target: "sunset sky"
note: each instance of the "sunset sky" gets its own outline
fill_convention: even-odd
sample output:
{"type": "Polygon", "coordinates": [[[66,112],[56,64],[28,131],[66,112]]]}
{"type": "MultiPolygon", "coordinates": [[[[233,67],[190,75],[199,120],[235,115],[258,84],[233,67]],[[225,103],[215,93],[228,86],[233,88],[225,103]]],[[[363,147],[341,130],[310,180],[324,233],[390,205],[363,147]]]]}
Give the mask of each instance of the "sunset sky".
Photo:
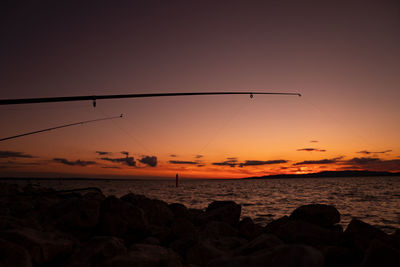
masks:
{"type": "Polygon", "coordinates": [[[255,96],[252,100],[248,95],[225,96],[201,96],[108,100],[99,100],[95,109],[90,101],[0,106],[0,138],[70,123],[124,114],[124,118],[86,124],[0,142],[0,177],[175,177],[176,172],[187,178],[236,178],[274,174],[317,172],[327,170],[349,170],[400,171],[400,5],[398,1],[6,1],[0,4],[0,99],[136,93],[199,92],[234,91],[297,92],[304,96],[255,96]]]}

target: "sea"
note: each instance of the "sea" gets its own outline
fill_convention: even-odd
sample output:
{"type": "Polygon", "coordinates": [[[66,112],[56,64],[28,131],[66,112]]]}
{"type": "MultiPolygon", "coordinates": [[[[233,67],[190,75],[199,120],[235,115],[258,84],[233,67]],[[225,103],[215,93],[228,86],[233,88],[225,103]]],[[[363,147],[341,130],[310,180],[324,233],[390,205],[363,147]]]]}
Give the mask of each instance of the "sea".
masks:
{"type": "Polygon", "coordinates": [[[32,183],[37,186],[50,187],[59,190],[64,190],[89,187],[96,187],[102,190],[105,195],[113,195],[120,197],[129,193],[141,194],[151,198],[159,199],[169,203],[180,203],[190,208],[204,209],[214,200],[232,200],[242,205],[242,217],[249,216],[257,223],[264,225],[285,215],[290,215],[293,210],[302,205],[314,203],[328,204],[336,207],[341,215],[341,224],[345,229],[352,218],[356,218],[375,226],[388,233],[392,233],[400,228],[400,177],[390,177],[318,178],[274,179],[247,180],[243,179],[230,180],[214,179],[181,179],[177,188],[174,179],[163,179],[151,180],[147,179],[127,180],[47,180],[13,181],[21,184],[32,183]]]}

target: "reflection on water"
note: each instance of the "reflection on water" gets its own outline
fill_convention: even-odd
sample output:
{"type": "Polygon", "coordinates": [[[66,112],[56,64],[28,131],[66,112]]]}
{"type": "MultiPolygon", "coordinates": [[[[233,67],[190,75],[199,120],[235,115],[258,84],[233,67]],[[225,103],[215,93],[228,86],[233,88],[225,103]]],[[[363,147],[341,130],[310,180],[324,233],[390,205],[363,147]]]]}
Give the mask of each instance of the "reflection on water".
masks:
{"type": "Polygon", "coordinates": [[[298,206],[311,203],[317,203],[334,205],[340,212],[342,216],[341,222],[344,227],[350,222],[351,218],[358,218],[366,222],[379,227],[388,233],[400,228],[400,177],[369,177],[367,178],[322,178],[300,179],[252,180],[182,180],[179,187],[175,188],[175,180],[97,181],[44,181],[40,181],[40,185],[63,189],[92,186],[96,186],[103,190],[104,194],[120,196],[130,192],[138,194],[143,194],[151,198],[157,198],[170,203],[177,202],[193,208],[204,208],[213,200],[233,200],[242,205],[242,215],[251,217],[258,223],[265,224],[284,215],[288,215],[298,206]]]}

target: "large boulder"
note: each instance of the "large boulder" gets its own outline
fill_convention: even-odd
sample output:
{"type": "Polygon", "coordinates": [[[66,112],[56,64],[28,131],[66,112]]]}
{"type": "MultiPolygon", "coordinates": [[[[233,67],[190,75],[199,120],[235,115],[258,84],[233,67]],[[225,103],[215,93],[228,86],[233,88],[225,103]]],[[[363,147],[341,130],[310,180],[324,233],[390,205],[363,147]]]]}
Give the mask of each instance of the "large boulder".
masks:
{"type": "Polygon", "coordinates": [[[121,239],[115,237],[105,236],[98,236],[92,238],[86,242],[83,243],[75,249],[73,253],[67,262],[66,261],[65,267],[87,267],[96,266],[104,262],[113,258],[118,255],[122,255],[126,254],[127,250],[123,243],[121,239]]]}
{"type": "Polygon", "coordinates": [[[258,236],[262,233],[262,227],[254,223],[252,219],[249,217],[244,217],[239,223],[238,227],[239,231],[239,235],[245,238],[250,240],[258,236]]]}
{"type": "Polygon", "coordinates": [[[21,246],[17,245],[12,242],[4,240],[0,238],[0,266],[5,266],[3,267],[12,266],[27,267],[31,267],[33,266],[31,257],[28,251],[21,246]]]}
{"type": "Polygon", "coordinates": [[[178,203],[171,203],[173,204],[169,204],[168,206],[174,215],[175,218],[185,218],[190,220],[192,219],[192,215],[191,214],[187,208],[187,207],[182,204],[178,203]]]}
{"type": "Polygon", "coordinates": [[[101,203],[100,216],[98,227],[98,231],[99,235],[109,235],[122,238],[129,243],[143,238],[147,234],[148,224],[143,211],[139,208],[125,201],[120,200],[114,196],[109,196],[101,203]]]}
{"type": "Polygon", "coordinates": [[[192,223],[188,220],[184,218],[178,218],[173,221],[173,222],[171,226],[171,230],[172,238],[175,239],[193,240],[197,240],[198,238],[198,231],[192,223]]]}
{"type": "Polygon", "coordinates": [[[340,214],[338,210],[334,206],[322,204],[311,204],[305,205],[299,207],[292,212],[289,219],[297,220],[301,220],[324,227],[329,227],[335,224],[340,222],[340,214]]]}
{"type": "Polygon", "coordinates": [[[344,237],[345,241],[351,243],[356,246],[362,251],[365,251],[369,246],[373,239],[377,239],[386,241],[389,240],[389,236],[381,230],[369,224],[357,219],[352,219],[352,220],[347,227],[344,233],[344,237]]]}
{"type": "Polygon", "coordinates": [[[22,228],[18,229],[15,229],[4,231],[0,233],[0,238],[6,240],[24,248],[29,253],[32,260],[35,265],[48,264],[52,262],[62,258],[71,253],[74,247],[77,242],[73,239],[60,233],[52,232],[42,232],[35,230],[27,228],[22,228]]]}
{"type": "Polygon", "coordinates": [[[286,223],[282,223],[278,228],[278,226],[271,232],[274,234],[286,243],[294,244],[298,243],[305,244],[317,247],[327,245],[333,245],[338,243],[341,237],[342,233],[335,230],[332,230],[315,225],[302,220],[296,221],[292,220],[288,220],[286,223]]]}
{"type": "Polygon", "coordinates": [[[274,235],[270,234],[262,234],[246,244],[235,251],[235,254],[240,255],[248,255],[256,253],[261,251],[265,252],[266,250],[271,251],[277,247],[283,245],[284,243],[278,238],[274,235]]]}
{"type": "Polygon", "coordinates": [[[208,221],[218,221],[225,222],[233,226],[237,226],[238,225],[241,213],[241,205],[234,203],[236,202],[230,201],[215,201],[211,203],[210,203],[205,212],[203,216],[203,220],[208,221]]]}
{"type": "Polygon", "coordinates": [[[370,244],[369,248],[366,250],[364,258],[361,265],[363,267],[372,267],[376,266],[385,267],[396,267],[400,265],[400,250],[393,247],[379,239],[374,239],[370,244]]]}
{"type": "Polygon", "coordinates": [[[154,199],[150,199],[146,197],[141,195],[136,195],[131,193],[121,197],[121,199],[143,210],[146,217],[149,223],[149,224],[162,226],[167,225],[173,221],[174,215],[168,206],[166,202],[160,200],[154,199]]]}
{"type": "Polygon", "coordinates": [[[143,244],[136,244],[129,248],[128,254],[117,256],[98,265],[100,267],[128,266],[159,267],[159,266],[168,267],[178,267],[183,266],[180,256],[170,249],[155,245],[143,244]]]}
{"type": "Polygon", "coordinates": [[[202,238],[216,238],[222,236],[237,236],[238,234],[238,230],[229,224],[225,222],[219,221],[209,221],[208,223],[203,226],[201,230],[200,235],[202,238]]]}
{"type": "Polygon", "coordinates": [[[201,240],[196,244],[190,247],[186,253],[186,262],[190,264],[196,264],[194,265],[204,266],[208,264],[211,260],[218,258],[222,258],[228,256],[228,253],[224,252],[224,251],[219,249],[212,245],[212,243],[206,240],[201,240]]]}

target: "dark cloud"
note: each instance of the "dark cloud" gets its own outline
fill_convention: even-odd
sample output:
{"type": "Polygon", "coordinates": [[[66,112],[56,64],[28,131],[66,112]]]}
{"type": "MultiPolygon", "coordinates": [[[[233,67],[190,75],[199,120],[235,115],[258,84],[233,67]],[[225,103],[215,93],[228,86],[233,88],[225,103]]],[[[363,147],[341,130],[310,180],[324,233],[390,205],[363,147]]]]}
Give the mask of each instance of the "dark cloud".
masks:
{"type": "Polygon", "coordinates": [[[241,163],[240,162],[239,167],[250,166],[268,165],[273,164],[278,164],[287,163],[287,160],[271,160],[267,161],[251,160],[247,160],[243,163],[241,163]]]}
{"type": "Polygon", "coordinates": [[[7,151],[0,151],[0,158],[34,158],[34,156],[28,154],[22,153],[24,152],[9,151],[5,150],[7,151]]]}
{"type": "Polygon", "coordinates": [[[382,162],[382,160],[378,158],[368,158],[362,157],[360,158],[356,157],[347,161],[345,162],[349,164],[354,164],[361,165],[373,163],[382,162]]]}
{"type": "Polygon", "coordinates": [[[123,151],[120,152],[120,153],[127,156],[128,157],[129,156],[129,152],[123,151]]]}
{"type": "Polygon", "coordinates": [[[240,164],[238,163],[237,158],[227,158],[227,160],[222,162],[216,162],[212,163],[212,165],[219,166],[225,166],[234,167],[240,164]]]}
{"type": "Polygon", "coordinates": [[[128,157],[128,156],[124,158],[113,158],[105,157],[99,158],[102,160],[111,162],[116,163],[121,163],[130,166],[136,166],[136,163],[133,157],[128,157]]]}
{"type": "Polygon", "coordinates": [[[147,165],[151,167],[155,167],[157,164],[157,157],[155,156],[144,156],[138,161],[140,162],[147,165]]]}
{"type": "Polygon", "coordinates": [[[198,164],[197,167],[204,167],[206,165],[204,164],[198,164]]]}
{"type": "Polygon", "coordinates": [[[73,161],[69,161],[68,159],[62,158],[53,158],[53,161],[67,165],[72,166],[80,166],[84,167],[89,165],[93,165],[97,164],[96,162],[92,161],[82,161],[78,159],[79,160],[73,161]]]}
{"type": "Polygon", "coordinates": [[[370,154],[383,154],[388,153],[393,151],[391,150],[379,151],[375,152],[364,150],[362,151],[355,152],[357,153],[369,155],[370,154]]]}
{"type": "Polygon", "coordinates": [[[120,167],[116,166],[102,166],[102,168],[109,169],[122,169],[120,167]]]}
{"type": "Polygon", "coordinates": [[[382,171],[400,171],[400,159],[385,160],[375,157],[370,158],[366,157],[356,157],[349,160],[343,162],[343,165],[346,165],[347,167],[354,168],[354,169],[359,168],[367,170],[382,171]]]}
{"type": "Polygon", "coordinates": [[[326,151],[325,149],[311,148],[303,148],[301,149],[297,149],[297,151],[301,151],[314,152],[326,152],[326,151]]]}
{"type": "Polygon", "coordinates": [[[197,159],[199,159],[205,156],[202,155],[196,155],[195,158],[197,159]]]}
{"type": "Polygon", "coordinates": [[[186,161],[174,160],[170,160],[169,163],[172,164],[183,164],[190,165],[194,165],[198,164],[198,162],[192,161],[186,161]]]}
{"type": "Polygon", "coordinates": [[[321,164],[331,164],[338,163],[340,159],[344,158],[342,157],[338,157],[336,158],[329,159],[315,160],[310,160],[296,163],[293,165],[304,165],[321,164]]]}
{"type": "Polygon", "coordinates": [[[99,155],[108,155],[113,154],[111,152],[97,151],[95,152],[99,155]]]}
{"type": "Polygon", "coordinates": [[[318,143],[320,141],[316,140],[311,140],[310,143],[318,143]]]}
{"type": "Polygon", "coordinates": [[[174,157],[174,158],[178,156],[175,154],[171,154],[168,156],[173,157],[174,157]]]}

